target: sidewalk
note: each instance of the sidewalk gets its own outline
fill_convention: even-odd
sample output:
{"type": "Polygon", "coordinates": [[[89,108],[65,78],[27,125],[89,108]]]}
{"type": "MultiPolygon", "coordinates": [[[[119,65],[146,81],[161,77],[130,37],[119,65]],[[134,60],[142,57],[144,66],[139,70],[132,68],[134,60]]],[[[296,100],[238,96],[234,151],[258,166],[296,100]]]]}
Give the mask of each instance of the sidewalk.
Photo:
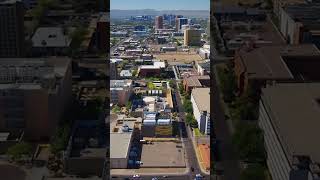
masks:
{"type": "MultiPolygon", "coordinates": [[[[198,164],[199,164],[200,169],[203,174],[210,175],[210,171],[206,171],[203,166],[203,163],[200,156],[201,156],[198,149],[197,145],[194,138],[193,139],[194,135],[193,133],[190,132],[190,134],[192,134],[192,144],[195,151],[196,156],[198,164]]],[[[189,126],[188,128],[187,126],[189,132],[190,131],[191,131],[189,126]]]]}
{"type": "Polygon", "coordinates": [[[136,174],[143,175],[152,175],[156,176],[163,175],[177,176],[186,175],[189,173],[189,169],[187,168],[142,168],[138,169],[111,169],[110,172],[111,175],[128,175],[128,176],[136,174]]]}

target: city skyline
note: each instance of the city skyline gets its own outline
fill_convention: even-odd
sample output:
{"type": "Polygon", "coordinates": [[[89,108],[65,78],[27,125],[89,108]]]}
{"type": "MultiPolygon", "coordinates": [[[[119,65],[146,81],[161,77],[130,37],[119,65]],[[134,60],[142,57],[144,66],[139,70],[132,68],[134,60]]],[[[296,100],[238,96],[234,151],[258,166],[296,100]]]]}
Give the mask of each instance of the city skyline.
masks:
{"type": "Polygon", "coordinates": [[[198,1],[190,0],[174,0],[176,1],[168,0],[163,0],[159,1],[153,0],[134,0],[136,1],[128,0],[111,0],[110,5],[111,6],[111,10],[139,10],[144,9],[165,10],[210,10],[210,1],[208,0],[196,0],[198,1]],[[150,1],[154,1],[151,4],[150,1]]]}

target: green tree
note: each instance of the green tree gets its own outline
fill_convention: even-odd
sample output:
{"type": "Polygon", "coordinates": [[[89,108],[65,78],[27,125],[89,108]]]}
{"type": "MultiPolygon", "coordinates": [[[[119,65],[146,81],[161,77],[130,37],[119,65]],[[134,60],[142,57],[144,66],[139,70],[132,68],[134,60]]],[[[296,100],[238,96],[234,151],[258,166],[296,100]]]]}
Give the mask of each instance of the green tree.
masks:
{"type": "Polygon", "coordinates": [[[185,112],[189,113],[193,113],[193,109],[191,101],[187,99],[185,99],[183,103],[183,107],[185,111],[185,112]]]}
{"type": "Polygon", "coordinates": [[[186,118],[186,123],[190,125],[192,123],[193,119],[193,115],[189,113],[187,113],[186,118]]]}
{"type": "Polygon", "coordinates": [[[194,128],[198,128],[198,122],[193,118],[190,124],[191,127],[194,128]]]}
{"type": "Polygon", "coordinates": [[[70,129],[69,124],[63,124],[57,129],[53,138],[53,140],[50,146],[50,150],[52,153],[57,155],[57,154],[65,149],[67,145],[69,138],[70,133],[70,129]]]}
{"type": "Polygon", "coordinates": [[[128,110],[131,109],[132,103],[131,101],[128,101],[126,105],[126,107],[128,110]]]}
{"type": "Polygon", "coordinates": [[[236,130],[233,136],[233,141],[235,145],[239,151],[239,155],[241,159],[246,161],[249,162],[264,162],[266,157],[265,154],[264,143],[263,132],[258,128],[256,124],[254,124],[241,122],[237,124],[236,130]]]}
{"type": "Polygon", "coordinates": [[[10,158],[14,160],[14,161],[19,160],[24,156],[26,156],[30,157],[32,154],[32,147],[29,143],[25,142],[20,142],[10,147],[7,152],[7,155],[11,157],[10,158]]]}
{"type": "Polygon", "coordinates": [[[132,71],[132,75],[134,78],[137,74],[137,70],[136,69],[132,71]]]}
{"type": "Polygon", "coordinates": [[[173,80],[169,80],[169,85],[171,88],[175,88],[175,84],[173,80]]]}
{"type": "Polygon", "coordinates": [[[112,109],[113,114],[114,113],[116,113],[120,112],[121,108],[117,105],[115,105],[112,109]]]}
{"type": "Polygon", "coordinates": [[[258,164],[252,164],[254,165],[249,165],[247,168],[242,171],[240,176],[240,180],[266,180],[265,168],[262,166],[258,164]]]}
{"type": "Polygon", "coordinates": [[[185,93],[183,83],[179,83],[179,91],[182,96],[184,93],[185,93]]]}
{"type": "Polygon", "coordinates": [[[235,74],[234,74],[233,70],[221,68],[219,68],[217,69],[220,82],[221,88],[222,94],[223,92],[223,97],[226,102],[231,102],[234,100],[235,96],[235,92],[237,87],[236,84],[235,74]]]}

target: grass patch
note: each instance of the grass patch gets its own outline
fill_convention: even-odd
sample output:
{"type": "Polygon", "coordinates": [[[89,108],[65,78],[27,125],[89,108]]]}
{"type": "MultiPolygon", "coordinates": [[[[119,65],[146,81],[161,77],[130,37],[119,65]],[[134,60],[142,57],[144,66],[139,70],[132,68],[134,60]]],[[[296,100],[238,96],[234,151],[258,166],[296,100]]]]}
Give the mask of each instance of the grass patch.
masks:
{"type": "Polygon", "coordinates": [[[194,128],[194,132],[196,137],[198,137],[203,136],[203,135],[198,128],[194,128]]]}

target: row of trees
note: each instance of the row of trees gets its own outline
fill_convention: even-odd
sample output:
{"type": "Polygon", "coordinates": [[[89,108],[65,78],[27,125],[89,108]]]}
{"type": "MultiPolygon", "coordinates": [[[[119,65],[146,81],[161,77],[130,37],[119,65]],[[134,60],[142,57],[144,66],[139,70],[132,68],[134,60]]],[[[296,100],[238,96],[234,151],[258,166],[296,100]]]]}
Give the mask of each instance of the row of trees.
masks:
{"type": "Polygon", "coordinates": [[[257,120],[258,116],[258,104],[260,96],[254,85],[249,83],[247,90],[239,96],[237,95],[238,91],[236,82],[236,78],[233,66],[230,62],[225,68],[218,68],[217,72],[219,77],[220,87],[224,100],[227,104],[229,108],[231,118],[234,123],[235,131],[233,135],[233,143],[235,147],[238,151],[240,159],[244,162],[248,164],[248,167],[244,169],[241,173],[241,180],[261,179],[262,180],[266,179],[266,167],[265,163],[266,159],[266,155],[265,151],[263,133],[257,124],[257,122],[251,120],[257,120]]]}
{"type": "Polygon", "coordinates": [[[185,94],[187,95],[184,96],[183,105],[184,111],[187,113],[186,116],[185,122],[193,128],[197,128],[198,127],[198,123],[194,117],[193,112],[192,102],[190,100],[190,95],[185,94]]]}

